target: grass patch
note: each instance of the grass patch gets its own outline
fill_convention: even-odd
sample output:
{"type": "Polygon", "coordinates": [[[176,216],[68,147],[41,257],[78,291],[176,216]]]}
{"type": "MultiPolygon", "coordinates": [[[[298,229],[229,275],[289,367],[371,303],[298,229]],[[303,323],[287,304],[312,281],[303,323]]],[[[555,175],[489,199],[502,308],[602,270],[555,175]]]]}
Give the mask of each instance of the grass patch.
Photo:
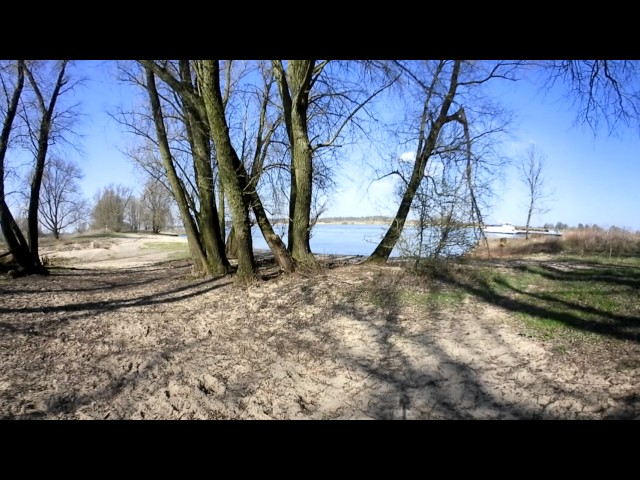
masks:
{"type": "Polygon", "coordinates": [[[39,247],[50,247],[74,245],[83,245],[98,241],[102,241],[106,244],[109,244],[109,239],[127,238],[127,235],[122,233],[110,232],[106,232],[99,233],[95,233],[78,235],[62,236],[58,239],[56,239],[52,236],[43,236],[39,238],[39,247]]]}
{"type": "Polygon", "coordinates": [[[168,251],[187,250],[187,243],[169,242],[148,242],[143,244],[141,248],[146,249],[151,249],[163,251],[168,251]]]}
{"type": "Polygon", "coordinates": [[[640,263],[637,258],[623,258],[617,259],[599,256],[577,258],[568,256],[541,261],[480,262],[450,270],[450,276],[441,279],[481,299],[499,306],[513,313],[513,317],[519,323],[526,335],[552,341],[554,349],[560,352],[569,351],[581,343],[620,341],[640,343],[640,263]]]}
{"type": "Polygon", "coordinates": [[[391,290],[385,291],[378,289],[366,289],[366,298],[375,306],[380,308],[391,307],[397,307],[416,306],[434,308],[443,308],[460,304],[469,295],[461,290],[420,292],[421,291],[403,290],[391,290]]]}
{"type": "Polygon", "coordinates": [[[64,236],[57,240],[53,237],[49,237],[45,239],[53,244],[58,243],[66,244],[77,243],[84,243],[93,241],[98,240],[102,240],[123,238],[127,238],[126,234],[115,232],[97,232],[99,233],[84,234],[68,236],[64,236]]]}
{"type": "Polygon", "coordinates": [[[437,307],[442,308],[456,305],[462,303],[468,295],[464,291],[456,289],[457,290],[443,291],[417,292],[409,291],[401,291],[398,296],[400,305],[407,305],[431,307],[437,307]]]}
{"type": "Polygon", "coordinates": [[[514,315],[524,328],[524,335],[530,337],[546,340],[554,341],[554,348],[560,345],[563,352],[568,351],[565,340],[569,338],[575,339],[576,335],[581,336],[585,339],[592,335],[580,332],[570,328],[560,321],[529,314],[528,312],[518,312],[514,315]]]}
{"type": "Polygon", "coordinates": [[[189,258],[190,254],[187,243],[173,242],[148,242],[143,244],[141,248],[147,250],[153,250],[159,252],[165,252],[169,254],[168,259],[171,260],[180,260],[189,258]]]}
{"type": "Polygon", "coordinates": [[[395,309],[407,307],[424,307],[434,309],[448,308],[460,304],[470,295],[462,289],[453,288],[438,281],[434,280],[438,273],[448,269],[442,268],[435,269],[429,268],[424,268],[417,270],[410,265],[402,269],[395,269],[387,272],[385,269],[375,270],[371,281],[357,288],[357,293],[374,306],[380,308],[386,308],[395,309]]]}

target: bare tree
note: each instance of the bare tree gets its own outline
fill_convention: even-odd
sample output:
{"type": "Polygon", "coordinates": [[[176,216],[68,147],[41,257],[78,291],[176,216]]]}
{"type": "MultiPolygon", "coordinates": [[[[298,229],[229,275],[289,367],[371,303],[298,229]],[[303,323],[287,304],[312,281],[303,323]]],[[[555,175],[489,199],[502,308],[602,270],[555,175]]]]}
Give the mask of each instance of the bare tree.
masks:
{"type": "MultiPolygon", "coordinates": [[[[404,230],[397,244],[402,257],[415,259],[415,266],[425,259],[432,263],[440,261],[443,257],[448,258],[463,254],[476,244],[478,232],[473,226],[474,220],[474,210],[471,195],[473,189],[481,190],[480,180],[474,176],[469,183],[463,163],[451,158],[451,155],[463,156],[464,152],[455,151],[441,157],[436,157],[425,173],[425,181],[420,184],[412,205],[412,211],[415,217],[414,223],[404,230]]],[[[401,183],[400,193],[402,196],[405,184],[401,183]]]]}
{"type": "Polygon", "coordinates": [[[196,270],[204,274],[225,274],[232,270],[224,251],[224,240],[220,231],[214,193],[214,182],[211,165],[211,157],[212,151],[209,137],[211,133],[202,99],[198,94],[191,76],[191,68],[188,61],[180,61],[177,66],[164,62],[160,66],[151,61],[141,61],[144,67],[145,81],[144,86],[148,94],[160,158],[170,184],[171,190],[180,210],[180,214],[186,231],[190,249],[196,270]],[[190,201],[182,179],[176,167],[175,158],[167,132],[166,117],[156,81],[156,71],[160,72],[162,80],[181,104],[175,110],[180,112],[183,127],[187,134],[190,154],[192,156],[199,210],[196,210],[196,201],[190,201]]]}
{"type": "Polygon", "coordinates": [[[58,239],[61,232],[68,227],[90,216],[88,201],[82,195],[78,181],[84,177],[81,170],[74,162],[56,157],[51,157],[47,161],[43,175],[39,206],[40,222],[44,227],[53,233],[54,237],[58,239]]]}
{"type": "Polygon", "coordinates": [[[317,265],[317,261],[311,253],[309,243],[312,188],[312,151],[308,133],[308,119],[309,95],[314,77],[314,69],[321,70],[324,65],[320,64],[316,67],[314,60],[290,60],[285,71],[282,61],[276,60],[273,64],[281,96],[292,159],[290,205],[289,218],[288,248],[296,262],[308,266],[317,265]]]}
{"type": "MultiPolygon", "coordinates": [[[[252,277],[258,274],[249,254],[251,212],[282,271],[291,272],[295,264],[312,266],[317,263],[310,250],[309,239],[314,220],[322,211],[322,194],[332,186],[331,170],[324,160],[330,158],[344,142],[346,133],[369,101],[384,88],[371,88],[367,81],[352,81],[352,72],[348,71],[349,63],[305,60],[261,62],[240,62],[240,68],[236,70],[232,61],[155,61],[138,61],[163,89],[164,93],[159,95],[161,109],[154,112],[154,122],[168,124],[171,112],[166,106],[172,95],[197,122],[185,129],[191,138],[206,132],[210,137],[214,176],[220,205],[218,215],[219,230],[223,232],[224,208],[231,212],[232,232],[227,243],[228,251],[235,250],[239,268],[239,277],[252,277]],[[287,247],[274,231],[267,213],[272,214],[284,201],[289,203],[289,241],[287,247]],[[331,75],[322,75],[328,64],[337,66],[331,75]],[[254,75],[237,76],[237,72],[252,71],[254,75]],[[275,98],[275,87],[279,87],[280,99],[275,98]],[[193,68],[196,78],[190,78],[189,68],[193,68]],[[155,120],[155,113],[161,113],[161,118],[155,120]]],[[[195,203],[211,205],[213,188],[211,178],[203,163],[199,163],[200,174],[194,176],[197,193],[195,203]]],[[[160,148],[163,161],[175,152],[175,143],[168,141],[166,147],[160,148]]],[[[195,150],[189,154],[195,159],[201,155],[195,150]]],[[[198,149],[204,152],[204,142],[198,149]]]]}
{"type": "Polygon", "coordinates": [[[43,62],[18,60],[15,64],[15,70],[10,70],[15,79],[12,93],[8,87],[11,82],[2,81],[4,95],[7,101],[7,106],[0,143],[0,170],[3,186],[0,195],[0,220],[5,238],[14,257],[20,268],[17,274],[48,273],[47,269],[41,265],[38,250],[38,217],[41,186],[45,163],[50,146],[64,139],[65,133],[69,133],[68,126],[74,119],[73,108],[63,110],[57,107],[61,96],[75,85],[69,82],[66,72],[69,60],[43,62]],[[5,158],[11,132],[18,114],[26,131],[17,135],[21,142],[34,157],[34,173],[31,179],[28,213],[28,243],[13,218],[6,203],[4,187],[5,171],[5,158]]]}
{"type": "Polygon", "coordinates": [[[225,193],[228,200],[236,235],[238,265],[237,276],[240,281],[245,281],[258,277],[258,272],[254,257],[253,246],[249,216],[249,200],[245,195],[245,188],[248,183],[247,173],[231,141],[228,124],[225,115],[225,108],[220,83],[220,66],[218,60],[200,60],[195,63],[198,84],[201,92],[204,109],[203,118],[207,119],[216,153],[216,157],[225,193]]]}
{"type": "Polygon", "coordinates": [[[68,60],[61,60],[53,67],[52,72],[45,72],[54,76],[55,81],[51,82],[48,76],[44,75],[38,78],[37,71],[38,66],[33,64],[27,64],[25,72],[34,94],[36,108],[34,109],[38,114],[34,125],[29,121],[30,115],[25,116],[34,148],[35,158],[35,165],[31,183],[28,220],[29,226],[28,233],[31,257],[35,265],[40,265],[40,260],[38,250],[38,219],[40,192],[48,150],[51,143],[55,141],[54,135],[57,134],[56,123],[62,128],[62,120],[67,118],[69,111],[60,112],[56,115],[56,105],[60,96],[71,89],[73,85],[66,87],[69,81],[66,75],[68,60]]]}
{"type": "Polygon", "coordinates": [[[279,90],[290,160],[289,217],[288,248],[297,264],[316,268],[317,262],[311,251],[310,244],[311,229],[324,208],[317,201],[316,189],[329,190],[333,184],[330,165],[323,158],[335,153],[345,140],[345,131],[358,131],[360,138],[367,137],[362,124],[366,111],[366,107],[375,97],[394,83],[397,77],[389,81],[382,75],[365,75],[371,65],[366,62],[349,61],[289,60],[273,60],[272,64],[279,90]],[[360,81],[348,81],[353,77],[360,81]]]}
{"type": "Polygon", "coordinates": [[[142,208],[142,219],[146,226],[150,228],[156,234],[166,227],[171,223],[171,203],[172,199],[170,191],[161,183],[151,178],[146,184],[140,201],[142,208]]]}
{"type": "Polygon", "coordinates": [[[138,231],[141,229],[141,225],[143,221],[144,216],[142,203],[138,197],[132,196],[128,203],[126,215],[126,219],[129,224],[132,231],[138,231]]]}
{"type": "Polygon", "coordinates": [[[520,180],[524,184],[527,194],[527,217],[525,229],[526,233],[526,239],[528,239],[531,219],[533,214],[544,214],[550,210],[546,207],[546,203],[550,198],[550,193],[547,188],[547,180],[545,177],[545,168],[546,156],[537,150],[533,143],[527,149],[519,165],[520,180]]]}
{"type": "Polygon", "coordinates": [[[250,180],[246,167],[237,153],[230,136],[230,130],[225,111],[226,101],[221,86],[221,71],[219,61],[194,61],[198,89],[190,87],[188,83],[181,80],[164,63],[140,60],[149,74],[156,75],[172,89],[202,119],[206,119],[208,129],[215,151],[215,157],[222,183],[222,187],[231,214],[237,247],[238,268],[237,275],[240,281],[257,277],[258,273],[253,254],[249,208],[252,208],[262,232],[278,263],[284,272],[293,270],[290,256],[280,238],[274,233],[263,207],[262,202],[257,192],[249,186],[250,180]]]}
{"type": "Polygon", "coordinates": [[[25,69],[25,60],[17,60],[14,65],[10,64],[3,68],[2,83],[4,98],[6,102],[6,108],[1,109],[4,116],[0,138],[0,223],[4,238],[15,260],[23,271],[37,270],[40,265],[32,262],[28,244],[21,230],[7,205],[5,192],[6,162],[6,157],[19,106],[20,98],[24,89],[25,69]]]}
{"type": "MultiPolygon", "coordinates": [[[[201,209],[196,177],[193,138],[187,138],[186,117],[180,112],[183,110],[181,97],[165,85],[162,81],[158,81],[152,72],[135,61],[118,62],[118,80],[142,89],[147,97],[147,105],[135,106],[130,110],[121,109],[111,116],[133,136],[134,144],[125,152],[143,172],[145,176],[163,183],[170,191],[175,200],[179,215],[186,233],[195,273],[202,275],[225,274],[230,268],[227,259],[221,257],[216,260],[214,253],[218,245],[213,244],[208,255],[202,230],[210,227],[206,222],[201,221],[200,216],[201,209]]],[[[174,65],[172,72],[177,77],[178,67],[174,65]]]]}
{"type": "MultiPolygon", "coordinates": [[[[466,177],[471,187],[473,164],[473,140],[464,103],[475,101],[478,94],[474,93],[485,83],[495,78],[512,79],[514,73],[519,66],[519,62],[483,62],[452,60],[441,60],[432,62],[412,61],[396,61],[394,66],[402,72],[405,88],[415,89],[416,99],[415,104],[420,106],[420,113],[410,120],[409,129],[411,137],[409,141],[415,145],[415,158],[410,176],[406,181],[400,205],[392,222],[384,236],[367,261],[374,263],[383,263],[387,261],[402,232],[416,194],[425,176],[425,169],[434,155],[451,148],[459,149],[461,137],[466,149],[466,177]],[[450,137],[456,142],[451,146],[441,141],[444,135],[451,129],[458,130],[459,134],[451,133],[450,137]]],[[[481,224],[483,219],[473,188],[470,193],[475,220],[481,224]]]]}
{"type": "Polygon", "coordinates": [[[132,193],[130,188],[123,185],[116,185],[112,184],[103,188],[97,192],[94,198],[94,205],[92,214],[93,220],[93,228],[109,230],[119,232],[125,228],[125,217],[129,203],[132,197],[132,193]]]}
{"type": "Polygon", "coordinates": [[[547,81],[551,86],[559,82],[564,84],[567,99],[575,110],[577,121],[587,125],[595,133],[603,123],[608,129],[609,133],[614,133],[619,124],[640,127],[640,61],[636,60],[556,60],[542,63],[544,71],[549,74],[547,81]]]}

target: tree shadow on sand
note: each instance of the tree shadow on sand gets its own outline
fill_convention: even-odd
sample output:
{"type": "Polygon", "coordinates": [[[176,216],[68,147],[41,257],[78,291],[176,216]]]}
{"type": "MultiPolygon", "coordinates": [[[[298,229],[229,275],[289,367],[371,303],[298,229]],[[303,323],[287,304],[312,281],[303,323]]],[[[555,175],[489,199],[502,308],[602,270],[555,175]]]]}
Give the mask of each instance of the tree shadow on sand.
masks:
{"type": "MultiPolygon", "coordinates": [[[[87,270],[66,272],[62,277],[80,276],[88,286],[79,288],[75,287],[69,288],[63,285],[57,289],[49,287],[42,289],[38,287],[32,289],[27,292],[34,295],[34,303],[24,306],[0,305],[0,315],[15,315],[42,314],[46,315],[57,314],[54,318],[41,319],[36,322],[25,321],[20,323],[0,321],[0,332],[21,333],[32,335],[45,334],[48,329],[57,327],[63,324],[105,312],[111,312],[130,308],[178,303],[186,299],[194,297],[232,283],[231,279],[221,282],[219,277],[183,282],[180,286],[165,287],[166,276],[148,278],[148,271],[132,270],[97,271],[87,270]],[[110,298],[106,300],[92,301],[76,301],[59,305],[52,305],[38,297],[44,293],[89,293],[99,291],[110,291],[110,298]],[[135,289],[157,284],[158,288],[147,294],[136,295],[135,289]],[[110,280],[100,280],[104,276],[110,280]]],[[[26,294],[22,289],[11,287],[5,293],[15,291],[26,294]]],[[[180,271],[186,272],[184,266],[180,271]]]]}
{"type": "MultiPolygon", "coordinates": [[[[426,325],[417,331],[407,320],[407,284],[390,282],[388,273],[383,273],[362,284],[342,301],[329,306],[333,316],[347,318],[361,325],[369,340],[363,345],[351,344],[335,330],[328,334],[321,323],[310,328],[325,332],[322,336],[327,351],[337,352],[342,357],[340,361],[348,371],[357,372],[356,377],[367,379],[361,388],[370,392],[353,401],[352,410],[358,411],[361,418],[384,419],[562,419],[570,417],[557,408],[550,408],[557,402],[587,404],[591,401],[586,394],[575,391],[553,378],[552,373],[544,374],[529,365],[529,359],[501,336],[494,325],[477,323],[473,328],[484,330],[484,345],[473,344],[466,327],[451,320],[452,311],[447,307],[440,307],[436,304],[422,305],[420,314],[426,325]],[[505,384],[512,382],[510,393],[487,381],[487,377],[498,375],[502,367],[505,384]],[[374,301],[377,309],[363,308],[360,300],[363,293],[365,297],[374,301]],[[454,356],[448,347],[452,342],[462,354],[454,356]],[[519,382],[510,377],[517,368],[523,380],[519,382]],[[512,358],[501,367],[497,365],[501,356],[512,358]],[[538,401],[536,396],[548,395],[546,400],[538,401]],[[531,391],[533,387],[544,394],[531,391]],[[450,322],[450,327],[440,328],[450,322]],[[483,362],[474,361],[484,358],[483,362]]],[[[312,305],[318,298],[311,285],[305,291],[305,303],[312,305]]],[[[307,349],[318,350],[318,345],[306,345],[307,349]]],[[[629,414],[626,410],[618,414],[618,418],[629,414]]]]}
{"type": "MultiPolygon", "coordinates": [[[[177,322],[150,308],[134,319],[122,318],[84,337],[83,342],[56,347],[62,361],[80,375],[72,384],[63,384],[64,371],[52,370],[58,384],[39,370],[51,360],[26,359],[28,371],[15,376],[10,394],[5,391],[5,403],[16,405],[21,399],[38,398],[40,403],[22,413],[4,413],[4,418],[100,418],[109,419],[164,418],[229,419],[238,418],[389,419],[575,419],[582,408],[599,409],[607,393],[585,390],[532,362],[530,355],[513,344],[498,324],[477,319],[476,312],[460,304],[451,291],[460,289],[487,303],[514,311],[543,301],[507,281],[507,285],[453,274],[441,276],[439,291],[431,280],[386,267],[357,266],[348,276],[326,270],[313,275],[291,275],[253,287],[231,288],[221,279],[190,281],[177,286],[154,285],[155,292],[140,295],[124,286],[143,279],[121,276],[123,290],[115,290],[114,299],[46,307],[28,307],[2,312],[8,315],[39,314],[55,307],[65,318],[21,322],[2,322],[2,335],[60,335],[77,320],[87,315],[110,311],[122,312],[133,306],[171,305],[173,311],[188,307],[180,302],[203,296],[205,303],[191,304],[185,312],[189,320],[177,322]],[[206,307],[222,300],[207,293],[222,287],[229,303],[206,307]],[[440,302],[450,294],[451,303],[440,302]]],[[[624,393],[625,397],[597,415],[603,418],[637,418],[640,405],[637,394],[624,393]]],[[[560,302],[531,311],[546,318],[555,312],[567,322],[580,320],[581,309],[565,313],[566,304],[560,302]]],[[[613,318],[620,338],[634,318],[619,314],[613,318]]],[[[619,288],[634,288],[620,283],[619,288]]]]}
{"type": "Polygon", "coordinates": [[[534,265],[517,263],[502,266],[515,275],[504,275],[495,272],[487,273],[493,264],[476,264],[474,268],[459,270],[450,270],[438,273],[437,280],[461,289],[480,299],[515,313],[525,313],[537,319],[552,320],[577,330],[625,341],[640,343],[640,317],[632,315],[618,313],[616,303],[608,302],[609,308],[599,307],[586,304],[580,299],[604,297],[610,299],[619,294],[625,298],[634,298],[640,283],[640,272],[635,266],[615,266],[592,263],[577,269],[575,263],[560,264],[554,261],[539,262],[534,265]],[[516,284],[520,272],[534,276],[533,283],[537,283],[536,276],[549,281],[542,291],[530,291],[516,284]],[[578,299],[567,300],[574,297],[578,299]]]}

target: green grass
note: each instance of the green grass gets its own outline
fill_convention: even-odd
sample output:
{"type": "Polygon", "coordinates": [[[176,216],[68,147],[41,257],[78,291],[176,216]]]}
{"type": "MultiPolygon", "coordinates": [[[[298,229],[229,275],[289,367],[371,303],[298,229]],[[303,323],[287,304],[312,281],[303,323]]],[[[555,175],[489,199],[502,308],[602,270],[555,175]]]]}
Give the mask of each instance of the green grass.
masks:
{"type": "Polygon", "coordinates": [[[640,342],[640,258],[617,259],[599,256],[581,257],[564,256],[538,262],[520,261],[514,264],[508,263],[499,267],[494,264],[466,269],[444,279],[482,299],[500,306],[513,313],[513,317],[521,324],[524,334],[552,341],[559,351],[566,351],[578,342],[608,341],[613,340],[640,342]]]}
{"type": "Polygon", "coordinates": [[[460,290],[442,291],[418,292],[406,291],[407,290],[399,292],[398,297],[398,303],[401,305],[411,305],[433,307],[438,307],[442,308],[459,304],[469,295],[460,290]]]}
{"type": "Polygon", "coordinates": [[[369,289],[366,293],[369,301],[377,307],[390,307],[421,306],[435,308],[442,308],[455,305],[460,303],[468,296],[465,292],[457,290],[446,292],[418,292],[407,290],[394,290],[384,291],[373,289],[369,289]]]}
{"type": "Polygon", "coordinates": [[[190,254],[187,243],[171,242],[148,242],[142,245],[142,249],[146,249],[169,253],[169,260],[179,260],[189,258],[190,254]]]}

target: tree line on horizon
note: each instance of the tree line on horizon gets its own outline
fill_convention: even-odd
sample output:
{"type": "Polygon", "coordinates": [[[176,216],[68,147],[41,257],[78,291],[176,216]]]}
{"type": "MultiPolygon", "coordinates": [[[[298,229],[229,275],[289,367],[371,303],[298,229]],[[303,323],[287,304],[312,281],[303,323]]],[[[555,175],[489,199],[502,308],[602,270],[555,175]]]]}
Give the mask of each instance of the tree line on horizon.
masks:
{"type": "MultiPolygon", "coordinates": [[[[126,151],[133,162],[170,195],[186,233],[194,269],[202,275],[221,275],[234,271],[240,282],[259,277],[251,239],[251,225],[257,225],[282,272],[319,267],[309,245],[311,230],[325,210],[325,199],[333,186],[336,167],[352,153],[355,144],[365,154],[386,160],[377,170],[377,180],[391,176],[398,181],[393,203],[398,207],[384,235],[367,260],[373,263],[385,263],[400,239],[406,223],[416,217],[422,225],[440,225],[441,245],[456,238],[456,227],[481,224],[493,194],[493,183],[506,160],[500,144],[511,123],[510,113],[485,87],[499,81],[515,81],[534,72],[546,81],[563,81],[576,104],[576,116],[596,130],[602,120],[609,125],[636,120],[638,62],[605,60],[523,61],[431,60],[134,60],[115,61],[117,80],[137,90],[139,101],[111,113],[131,141],[126,151]],[[288,226],[286,244],[273,230],[274,218],[285,218],[288,226]],[[225,236],[227,221],[232,224],[230,235],[225,236]],[[237,268],[232,269],[229,258],[237,259],[237,268]]],[[[0,77],[3,88],[0,145],[0,221],[4,237],[15,260],[24,273],[45,273],[38,254],[38,231],[42,184],[51,148],[67,141],[78,110],[62,101],[80,79],[70,76],[71,61],[3,60],[0,64],[0,77]],[[12,154],[20,151],[32,159],[26,233],[18,225],[8,206],[5,186],[12,154]]]]}

